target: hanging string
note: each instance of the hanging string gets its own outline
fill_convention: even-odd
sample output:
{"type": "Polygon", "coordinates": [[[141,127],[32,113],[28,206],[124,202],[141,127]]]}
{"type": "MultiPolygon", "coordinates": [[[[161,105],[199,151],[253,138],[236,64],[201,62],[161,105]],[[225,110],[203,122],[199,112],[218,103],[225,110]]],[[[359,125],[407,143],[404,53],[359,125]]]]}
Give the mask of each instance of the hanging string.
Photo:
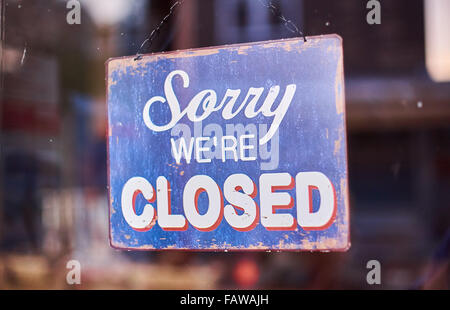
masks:
{"type": "Polygon", "coordinates": [[[282,14],[279,8],[278,8],[273,4],[271,0],[268,0],[268,3],[263,0],[259,0],[260,3],[265,7],[270,10],[273,15],[281,21],[282,21],[286,29],[290,31],[290,32],[300,36],[301,38],[302,36],[305,43],[306,41],[306,37],[292,21],[288,19],[283,15],[282,14]]]}
{"type": "Polygon", "coordinates": [[[153,41],[159,33],[161,29],[167,21],[173,14],[176,8],[184,2],[186,0],[181,0],[177,1],[170,7],[169,12],[161,21],[158,25],[151,33],[149,37],[145,39],[139,48],[134,59],[136,62],[136,60],[140,60],[142,57],[141,51],[144,46],[148,43],[150,48],[151,44],[152,45],[153,41]]]}
{"type": "MultiPolygon", "coordinates": [[[[168,13],[161,21],[157,26],[150,34],[142,43],[138,50],[134,59],[136,61],[142,59],[143,54],[141,52],[144,46],[148,43],[149,47],[151,46],[154,40],[160,32],[161,29],[167,21],[174,13],[177,7],[181,5],[186,0],[179,0],[174,3],[170,8],[168,13]]],[[[268,2],[264,2],[264,0],[259,0],[260,4],[270,10],[273,15],[282,21],[286,29],[292,33],[296,34],[303,38],[304,42],[307,42],[306,37],[292,21],[288,19],[283,15],[282,15],[280,10],[273,4],[271,0],[268,0],[268,2]]]]}

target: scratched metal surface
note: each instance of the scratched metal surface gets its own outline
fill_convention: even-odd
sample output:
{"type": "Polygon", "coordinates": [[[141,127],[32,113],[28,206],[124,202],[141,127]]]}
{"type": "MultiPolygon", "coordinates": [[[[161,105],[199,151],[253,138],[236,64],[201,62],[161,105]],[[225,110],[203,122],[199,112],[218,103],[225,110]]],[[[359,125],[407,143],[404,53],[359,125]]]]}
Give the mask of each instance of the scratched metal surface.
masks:
{"type": "MultiPolygon", "coordinates": [[[[110,59],[106,64],[109,132],[108,133],[110,221],[110,242],[114,248],[143,250],[164,249],[209,250],[278,250],[345,251],[350,247],[345,114],[342,40],[336,35],[308,37],[307,43],[301,38],[145,55],[140,61],[134,61],[132,57],[110,59]],[[212,177],[221,188],[227,176],[236,173],[245,173],[257,184],[261,173],[288,172],[294,177],[300,171],[321,171],[330,179],[336,189],[337,213],[334,222],[328,229],[320,231],[305,231],[299,225],[294,231],[269,231],[259,223],[253,230],[246,232],[236,231],[223,219],[216,230],[202,233],[190,225],[186,231],[164,231],[157,225],[147,232],[134,231],[126,222],[122,214],[120,202],[122,188],[127,180],[135,176],[145,177],[155,188],[157,176],[165,176],[171,184],[172,214],[183,214],[182,199],[184,185],[193,175],[204,174],[212,177]],[[242,89],[237,105],[250,87],[265,87],[265,93],[272,85],[281,85],[280,96],[284,93],[285,84],[297,83],[297,90],[287,113],[279,128],[279,164],[277,169],[270,171],[261,171],[259,161],[241,162],[213,160],[212,164],[184,163],[177,165],[171,154],[170,131],[154,133],[143,123],[142,114],[145,103],[154,96],[164,96],[164,82],[168,73],[178,69],[186,71],[190,78],[189,88],[182,88],[181,82],[173,82],[182,110],[194,95],[205,89],[214,89],[220,101],[226,89],[242,89]]],[[[236,123],[271,123],[261,116],[249,120],[240,113],[231,122],[236,123]]],[[[154,112],[161,118],[161,124],[170,121],[169,110],[160,105],[154,112]]],[[[226,126],[219,112],[203,120],[203,128],[210,123],[219,123],[226,126]]],[[[296,218],[295,204],[291,210],[278,210],[277,213],[290,213],[296,218]]],[[[199,199],[199,209],[203,211],[208,199],[199,199]]],[[[185,116],[181,121],[194,129],[193,125],[185,116]]],[[[289,192],[295,200],[295,187],[289,192]]],[[[137,202],[136,207],[138,214],[141,203],[137,202]]],[[[255,199],[259,206],[259,195],[255,199]]]]}

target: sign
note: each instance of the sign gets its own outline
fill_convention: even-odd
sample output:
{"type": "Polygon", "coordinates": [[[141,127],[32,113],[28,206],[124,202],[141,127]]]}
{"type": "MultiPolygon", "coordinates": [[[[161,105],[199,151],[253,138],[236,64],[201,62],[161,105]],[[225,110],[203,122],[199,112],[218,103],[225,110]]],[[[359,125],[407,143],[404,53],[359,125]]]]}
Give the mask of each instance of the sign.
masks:
{"type": "Polygon", "coordinates": [[[337,34],[310,38],[305,42],[301,38],[145,55],[140,59],[128,57],[110,59],[107,64],[110,227],[110,242],[114,248],[143,250],[162,249],[209,250],[276,250],[343,251],[349,248],[349,225],[342,41],[337,34]]]}

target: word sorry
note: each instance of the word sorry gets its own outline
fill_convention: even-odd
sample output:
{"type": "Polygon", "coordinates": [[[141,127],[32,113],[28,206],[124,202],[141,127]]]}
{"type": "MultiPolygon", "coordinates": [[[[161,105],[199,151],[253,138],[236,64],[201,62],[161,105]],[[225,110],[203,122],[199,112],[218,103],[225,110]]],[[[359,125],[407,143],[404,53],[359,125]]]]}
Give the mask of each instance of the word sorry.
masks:
{"type": "Polygon", "coordinates": [[[259,197],[260,207],[254,200],[257,195],[258,190],[256,185],[251,178],[244,174],[231,174],[224,182],[223,191],[212,178],[206,175],[196,175],[189,179],[185,185],[182,198],[184,214],[172,214],[171,205],[171,193],[170,184],[164,176],[159,176],[156,181],[156,192],[150,182],[141,177],[134,177],[128,180],[122,189],[121,203],[123,216],[126,221],[134,230],[144,232],[150,230],[157,222],[162,229],[168,231],[186,231],[189,223],[199,231],[213,231],[218,227],[224,217],[230,226],[239,231],[249,231],[255,228],[259,221],[268,230],[295,230],[299,224],[304,230],[326,230],[333,222],[336,215],[336,196],[333,184],[322,172],[299,172],[294,179],[289,173],[270,173],[262,174],[259,179],[259,197]],[[286,190],[292,189],[296,187],[296,195],[297,219],[287,213],[276,213],[277,209],[291,209],[294,205],[294,199],[286,190]],[[206,193],[209,201],[207,211],[201,215],[198,206],[198,201],[201,193],[206,193]],[[136,200],[140,193],[150,203],[145,205],[141,214],[137,214],[135,206],[136,200]],[[319,209],[313,210],[313,191],[318,191],[320,198],[319,209]],[[156,199],[157,212],[152,204],[156,199]],[[228,203],[224,207],[224,198],[228,203]]]}
{"type": "Polygon", "coordinates": [[[157,96],[151,98],[145,105],[143,111],[143,119],[146,126],[150,129],[157,132],[165,131],[170,129],[177,124],[184,115],[187,115],[188,119],[193,122],[198,122],[208,118],[212,113],[222,109],[222,118],[225,120],[231,120],[245,108],[244,114],[246,118],[251,119],[257,117],[260,113],[265,117],[273,117],[271,125],[267,133],[258,141],[261,146],[269,141],[278,129],[291,103],[296,90],[296,84],[291,84],[286,86],[285,93],[277,107],[273,108],[275,100],[276,100],[280,91],[280,86],[277,85],[270,88],[264,101],[258,109],[256,107],[262,94],[264,91],[264,87],[257,88],[250,87],[245,97],[240,105],[235,109],[236,102],[241,93],[241,89],[227,89],[222,101],[217,106],[217,95],[214,90],[208,89],[201,91],[192,98],[185,109],[181,111],[179,102],[172,85],[172,79],[177,75],[182,78],[184,88],[189,87],[189,75],[184,71],[180,70],[176,70],[169,73],[165,80],[164,87],[165,97],[157,96]],[[150,108],[154,102],[167,103],[171,112],[171,121],[164,125],[158,125],[153,122],[150,116],[150,108]],[[201,106],[200,115],[199,112],[201,106]]]}

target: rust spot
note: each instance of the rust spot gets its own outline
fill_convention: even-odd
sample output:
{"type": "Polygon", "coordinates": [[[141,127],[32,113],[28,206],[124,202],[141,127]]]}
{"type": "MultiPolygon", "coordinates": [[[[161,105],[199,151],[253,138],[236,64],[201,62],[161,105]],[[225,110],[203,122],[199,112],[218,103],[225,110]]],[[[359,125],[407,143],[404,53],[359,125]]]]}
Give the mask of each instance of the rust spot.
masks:
{"type": "Polygon", "coordinates": [[[343,113],[344,111],[345,99],[344,99],[343,72],[343,56],[342,49],[340,49],[339,55],[339,59],[337,63],[336,73],[335,84],[335,97],[336,111],[338,115],[343,113]]]}
{"type": "Polygon", "coordinates": [[[338,139],[334,141],[334,151],[333,153],[336,157],[340,151],[343,138],[344,138],[344,131],[343,127],[340,127],[338,131],[338,139]]]}
{"type": "Polygon", "coordinates": [[[261,242],[260,242],[254,245],[251,245],[247,248],[250,249],[262,249],[264,250],[269,248],[261,242]]]}
{"type": "Polygon", "coordinates": [[[238,54],[241,55],[247,55],[247,50],[252,48],[252,46],[240,46],[237,50],[238,54]]]}
{"type": "Polygon", "coordinates": [[[310,250],[329,250],[339,248],[337,239],[326,237],[322,237],[315,241],[310,241],[306,239],[302,241],[302,248],[310,250]]]}

